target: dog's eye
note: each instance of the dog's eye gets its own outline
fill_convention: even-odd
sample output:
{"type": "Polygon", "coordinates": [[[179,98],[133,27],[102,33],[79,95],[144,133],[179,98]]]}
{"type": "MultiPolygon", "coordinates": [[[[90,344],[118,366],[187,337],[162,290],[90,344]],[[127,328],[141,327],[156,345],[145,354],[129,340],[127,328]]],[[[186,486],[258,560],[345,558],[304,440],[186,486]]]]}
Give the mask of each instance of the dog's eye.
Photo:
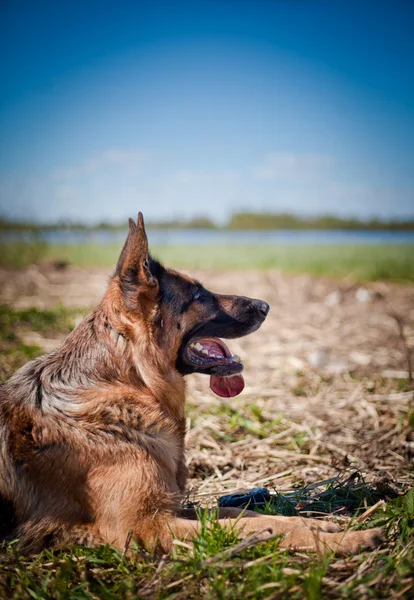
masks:
{"type": "Polygon", "coordinates": [[[201,294],[200,290],[196,290],[193,295],[193,300],[199,300],[201,298],[201,294]]]}

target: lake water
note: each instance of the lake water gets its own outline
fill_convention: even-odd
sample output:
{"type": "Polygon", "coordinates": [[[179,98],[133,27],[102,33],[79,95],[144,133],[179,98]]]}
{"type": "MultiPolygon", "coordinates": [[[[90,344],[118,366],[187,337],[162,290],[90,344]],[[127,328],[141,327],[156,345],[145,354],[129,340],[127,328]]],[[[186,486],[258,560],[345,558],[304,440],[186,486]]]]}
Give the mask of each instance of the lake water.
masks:
{"type": "MultiPolygon", "coordinates": [[[[168,244],[262,244],[299,245],[361,245],[414,244],[414,231],[322,230],[248,230],[226,231],[195,229],[150,230],[147,231],[150,245],[168,244]]],[[[121,244],[126,238],[127,230],[110,231],[102,229],[94,231],[70,230],[47,231],[41,235],[41,239],[50,243],[61,244],[80,244],[84,243],[105,244],[114,243],[121,244]]],[[[9,241],[27,239],[33,239],[33,235],[2,231],[1,236],[4,241],[9,241]]]]}

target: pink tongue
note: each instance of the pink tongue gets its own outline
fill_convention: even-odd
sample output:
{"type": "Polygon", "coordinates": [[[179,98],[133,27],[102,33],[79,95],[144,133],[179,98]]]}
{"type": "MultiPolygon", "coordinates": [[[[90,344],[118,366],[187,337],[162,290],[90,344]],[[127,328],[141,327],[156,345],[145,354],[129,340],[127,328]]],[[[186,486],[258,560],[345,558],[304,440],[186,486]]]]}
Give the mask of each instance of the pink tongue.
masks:
{"type": "Polygon", "coordinates": [[[244,380],[242,375],[236,375],[228,377],[220,377],[213,374],[210,378],[210,387],[214,393],[221,397],[227,398],[236,396],[242,392],[244,388],[244,380]]]}

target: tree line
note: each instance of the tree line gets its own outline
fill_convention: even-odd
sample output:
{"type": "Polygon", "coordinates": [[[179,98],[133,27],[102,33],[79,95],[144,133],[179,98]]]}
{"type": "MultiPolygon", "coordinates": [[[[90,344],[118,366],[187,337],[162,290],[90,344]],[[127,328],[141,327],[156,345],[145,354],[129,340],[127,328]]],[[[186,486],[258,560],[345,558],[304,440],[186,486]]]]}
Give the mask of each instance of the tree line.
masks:
{"type": "MultiPolygon", "coordinates": [[[[332,215],[300,216],[293,213],[253,212],[236,212],[223,224],[218,224],[208,217],[200,216],[187,219],[159,220],[147,220],[146,226],[150,229],[206,229],[229,230],[244,230],[248,229],[261,230],[293,229],[358,230],[414,231],[414,219],[405,220],[399,219],[386,220],[375,218],[366,220],[355,218],[346,218],[332,215]]],[[[54,223],[43,224],[30,221],[13,221],[3,217],[0,221],[0,230],[38,232],[56,230],[77,230],[92,231],[100,229],[113,230],[125,229],[126,225],[125,221],[116,223],[103,221],[92,225],[73,221],[61,221],[54,223]]]]}

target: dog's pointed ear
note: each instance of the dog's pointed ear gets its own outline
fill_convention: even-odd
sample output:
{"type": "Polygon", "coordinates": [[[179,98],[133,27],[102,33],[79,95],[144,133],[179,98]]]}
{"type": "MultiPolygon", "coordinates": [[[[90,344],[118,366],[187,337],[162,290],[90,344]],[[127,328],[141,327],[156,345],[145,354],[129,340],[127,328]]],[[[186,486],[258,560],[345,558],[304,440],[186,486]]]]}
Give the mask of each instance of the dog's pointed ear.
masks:
{"type": "Polygon", "coordinates": [[[119,276],[121,283],[127,283],[129,290],[133,285],[136,288],[146,289],[151,288],[153,289],[158,287],[158,282],[156,277],[151,273],[150,266],[150,258],[148,250],[148,241],[144,224],[143,215],[139,211],[138,216],[137,225],[131,217],[129,220],[129,232],[117,264],[116,273],[119,276]]]}

